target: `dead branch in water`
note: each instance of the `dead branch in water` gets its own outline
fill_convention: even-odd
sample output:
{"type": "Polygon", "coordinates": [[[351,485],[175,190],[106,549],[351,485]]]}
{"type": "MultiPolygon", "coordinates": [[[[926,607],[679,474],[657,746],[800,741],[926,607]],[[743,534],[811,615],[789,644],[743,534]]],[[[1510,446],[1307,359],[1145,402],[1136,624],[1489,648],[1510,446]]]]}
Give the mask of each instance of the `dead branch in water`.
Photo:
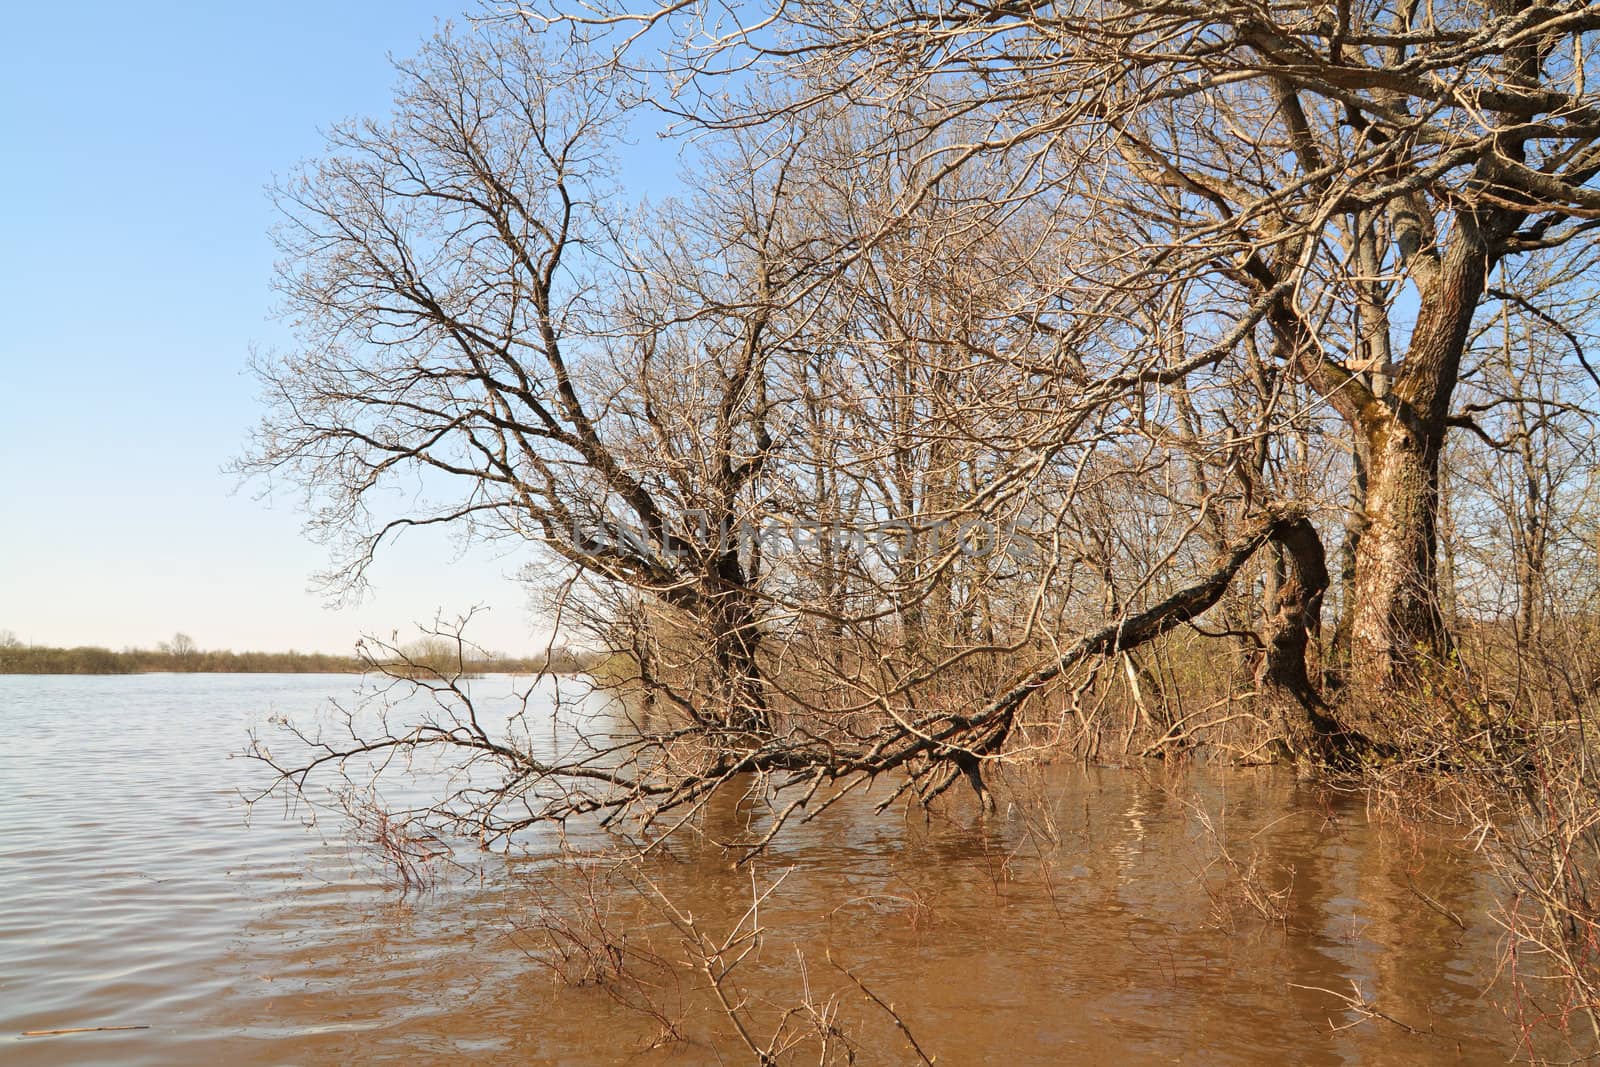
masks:
{"type": "Polygon", "coordinates": [[[147,1025],[128,1025],[84,1027],[23,1031],[20,1036],[27,1037],[53,1036],[94,1032],[145,1030],[152,1028],[147,1025]]]}

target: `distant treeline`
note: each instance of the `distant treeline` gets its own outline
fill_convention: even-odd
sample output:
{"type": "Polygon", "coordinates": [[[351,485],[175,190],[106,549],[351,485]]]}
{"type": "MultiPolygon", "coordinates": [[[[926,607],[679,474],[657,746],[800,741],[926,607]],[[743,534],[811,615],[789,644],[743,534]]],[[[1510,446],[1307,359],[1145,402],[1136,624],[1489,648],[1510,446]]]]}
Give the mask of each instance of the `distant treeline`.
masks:
{"type": "MultiPolygon", "coordinates": [[[[129,648],[119,651],[93,646],[62,648],[31,645],[0,639],[0,674],[110,675],[161,672],[207,673],[359,673],[383,669],[359,657],[312,652],[258,652],[208,651],[166,643],[154,650],[129,648]]],[[[548,655],[517,658],[497,656],[468,659],[462,666],[462,673],[534,673],[541,670],[565,674],[584,672],[596,657],[582,651],[555,647],[548,655]]],[[[448,672],[453,663],[437,665],[448,672]]]]}

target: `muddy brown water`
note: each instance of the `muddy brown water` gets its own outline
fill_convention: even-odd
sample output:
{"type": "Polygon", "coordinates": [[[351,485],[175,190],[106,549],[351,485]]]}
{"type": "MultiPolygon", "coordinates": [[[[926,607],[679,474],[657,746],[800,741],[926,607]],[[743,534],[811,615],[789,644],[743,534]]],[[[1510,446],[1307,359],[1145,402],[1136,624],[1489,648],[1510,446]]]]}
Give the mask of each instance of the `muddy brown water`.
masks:
{"type": "MultiPolygon", "coordinates": [[[[1196,770],[1180,777],[1054,768],[1023,777],[987,821],[958,803],[938,818],[873,813],[868,797],[791,831],[752,870],[712,846],[683,844],[638,871],[712,936],[734,929],[756,890],[783,879],[758,914],[767,935],[730,982],[760,1036],[806,997],[858,1045],[859,1063],[916,1063],[904,1034],[842,974],[845,967],[897,1013],[937,1063],[1496,1064],[1519,1056],[1516,1033],[1490,983],[1498,959],[1490,877],[1459,841],[1368,821],[1360,799],[1339,798],[1273,771],[1196,770]],[[1355,991],[1403,1025],[1361,1018],[1335,995],[1355,991]]],[[[531,840],[528,857],[478,860],[475,876],[446,876],[429,892],[402,894],[330,830],[260,807],[247,819],[238,792],[257,781],[252,765],[229,757],[268,715],[306,715],[353,685],[345,676],[145,676],[106,678],[0,677],[0,1063],[29,1064],[657,1063],[748,1063],[752,1059],[679,958],[682,938],[638,895],[594,898],[610,929],[627,928],[631,951],[667,960],[636,973],[681,1039],[626,1003],[641,986],[556,981],[540,916],[584,913],[582,886],[552,877],[549,840],[531,840]],[[102,1026],[147,1028],[23,1038],[22,1031],[102,1026]],[[569,887],[552,913],[551,885],[569,887]]],[[[711,836],[734,837],[743,830],[741,807],[728,799],[707,815],[711,836]]]]}

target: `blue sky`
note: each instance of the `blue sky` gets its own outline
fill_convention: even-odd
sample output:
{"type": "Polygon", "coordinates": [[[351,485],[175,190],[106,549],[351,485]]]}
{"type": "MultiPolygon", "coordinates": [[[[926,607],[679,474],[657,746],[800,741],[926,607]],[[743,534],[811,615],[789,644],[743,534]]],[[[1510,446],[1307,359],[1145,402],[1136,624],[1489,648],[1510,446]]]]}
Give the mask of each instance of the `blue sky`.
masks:
{"type": "Polygon", "coordinates": [[[357,607],[331,610],[309,580],[325,561],[324,549],[305,540],[293,497],[262,501],[220,469],[239,451],[256,416],[255,382],[244,372],[251,346],[286,346],[286,329],[271,319],[272,213],[264,186],[319,149],[319,129],[346,115],[386,111],[392,79],[387,54],[405,55],[462,7],[394,0],[325,0],[321,3],[12,5],[7,14],[7,54],[0,66],[0,233],[0,308],[0,629],[45,644],[150,645],[181,629],[204,647],[348,650],[362,631],[387,631],[482,603],[491,608],[475,632],[491,648],[525,649],[543,633],[511,577],[519,560],[460,554],[445,536],[414,534],[379,561],[371,594],[357,607]]]}

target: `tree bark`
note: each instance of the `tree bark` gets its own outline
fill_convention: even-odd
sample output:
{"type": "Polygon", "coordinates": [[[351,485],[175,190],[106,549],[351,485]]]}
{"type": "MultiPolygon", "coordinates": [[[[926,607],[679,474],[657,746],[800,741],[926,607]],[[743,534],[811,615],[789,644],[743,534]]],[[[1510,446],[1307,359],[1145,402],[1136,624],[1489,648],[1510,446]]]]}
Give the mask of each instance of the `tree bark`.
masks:
{"type": "Polygon", "coordinates": [[[1359,691],[1377,695],[1414,684],[1422,666],[1448,653],[1449,643],[1437,589],[1437,525],[1440,465],[1450,405],[1473,316],[1484,291],[1491,257],[1477,222],[1463,212],[1441,259],[1413,272],[1419,281],[1420,307],[1411,342],[1391,393],[1372,397],[1361,410],[1359,430],[1365,434],[1368,456],[1367,524],[1357,547],[1354,611],[1351,630],[1353,679],[1359,691]]]}
{"type": "Polygon", "coordinates": [[[750,596],[736,558],[727,553],[720,559],[716,580],[706,599],[710,606],[713,660],[716,674],[714,689],[724,706],[717,711],[721,725],[743,732],[761,735],[769,732],[771,724],[759,661],[760,632],[758,614],[750,602],[750,596]]]}
{"type": "Polygon", "coordinates": [[[1320,621],[1323,598],[1329,581],[1323,545],[1313,525],[1303,516],[1291,516],[1273,526],[1269,535],[1281,567],[1273,610],[1265,618],[1261,634],[1264,653],[1256,678],[1259,705],[1280,734],[1280,748],[1290,759],[1328,761],[1335,759],[1349,736],[1327,712],[1307,669],[1307,650],[1320,621]]]}

